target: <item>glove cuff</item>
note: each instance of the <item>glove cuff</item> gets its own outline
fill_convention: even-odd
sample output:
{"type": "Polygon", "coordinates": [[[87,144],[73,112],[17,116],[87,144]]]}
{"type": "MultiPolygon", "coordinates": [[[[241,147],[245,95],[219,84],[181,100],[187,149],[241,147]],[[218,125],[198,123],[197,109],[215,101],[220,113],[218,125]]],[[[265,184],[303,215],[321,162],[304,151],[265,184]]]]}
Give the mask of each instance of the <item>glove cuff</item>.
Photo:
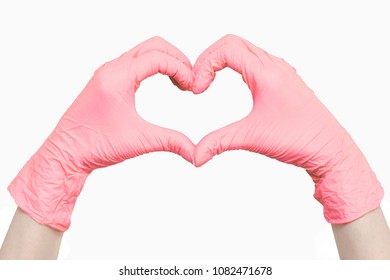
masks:
{"type": "Polygon", "coordinates": [[[336,224],[348,223],[361,217],[380,206],[384,191],[381,185],[366,159],[349,134],[346,131],[342,141],[341,150],[335,154],[332,162],[332,166],[320,180],[316,180],[314,197],[323,205],[325,218],[329,223],[336,224]]]}
{"type": "Polygon", "coordinates": [[[9,186],[8,189],[19,208],[28,214],[38,223],[43,224],[60,231],[65,231],[69,228],[71,215],[78,196],[83,188],[86,178],[91,173],[86,173],[70,171],[69,167],[64,158],[64,152],[59,149],[51,142],[49,138],[24,166],[9,186]]]}

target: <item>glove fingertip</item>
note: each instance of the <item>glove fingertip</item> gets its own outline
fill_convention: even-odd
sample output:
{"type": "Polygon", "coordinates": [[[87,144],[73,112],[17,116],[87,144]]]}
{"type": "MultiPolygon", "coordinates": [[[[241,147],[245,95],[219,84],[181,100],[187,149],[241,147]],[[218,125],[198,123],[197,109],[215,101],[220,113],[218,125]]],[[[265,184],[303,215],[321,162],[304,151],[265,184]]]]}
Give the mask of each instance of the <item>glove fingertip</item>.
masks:
{"type": "Polygon", "coordinates": [[[198,168],[202,166],[210,160],[212,159],[212,156],[206,156],[203,155],[199,156],[195,156],[193,162],[194,166],[198,168]]]}
{"type": "Polygon", "coordinates": [[[195,151],[193,163],[195,167],[199,167],[203,165],[209,161],[213,158],[215,154],[212,149],[211,149],[206,145],[203,143],[202,143],[198,146],[197,146],[195,151]]]}
{"type": "Polygon", "coordinates": [[[196,77],[193,83],[192,87],[192,91],[194,94],[198,94],[202,93],[207,90],[210,85],[213,81],[215,77],[215,73],[213,72],[212,72],[207,76],[209,77],[204,78],[204,79],[196,77]]]}

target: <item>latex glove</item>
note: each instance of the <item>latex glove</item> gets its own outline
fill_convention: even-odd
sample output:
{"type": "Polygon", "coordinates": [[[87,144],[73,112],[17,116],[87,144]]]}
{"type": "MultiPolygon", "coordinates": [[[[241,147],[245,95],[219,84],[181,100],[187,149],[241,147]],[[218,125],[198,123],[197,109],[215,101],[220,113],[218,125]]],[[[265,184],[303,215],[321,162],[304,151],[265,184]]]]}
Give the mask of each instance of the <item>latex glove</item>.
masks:
{"type": "Polygon", "coordinates": [[[190,62],[181,52],[164,40],[158,37],[154,37],[140,44],[121,56],[101,66],[96,72],[78,97],[62,117],[54,130],[44,143],[26,164],[9,186],[9,190],[19,207],[36,221],[61,231],[65,231],[70,226],[70,217],[79,194],[87,177],[94,169],[109,166],[146,153],[156,151],[169,151],[178,154],[191,163],[195,146],[187,137],[178,132],[153,125],[143,120],[137,113],[135,109],[135,93],[142,80],[157,73],[168,74],[181,89],[190,89],[193,78],[190,62]]]}
{"type": "Polygon", "coordinates": [[[247,41],[234,35],[227,35],[208,48],[198,59],[193,69],[196,76],[193,85],[193,93],[200,93],[206,90],[215,76],[215,72],[227,66],[239,72],[253,94],[253,109],[247,117],[210,134],[203,138],[197,146],[194,158],[195,166],[201,166],[215,155],[227,150],[241,149],[259,153],[283,162],[305,168],[315,183],[314,197],[323,204],[325,217],[328,222],[336,224],[349,222],[378,207],[383,196],[383,190],[381,186],[362,153],[346,131],[336,120],[297,74],[294,68],[282,59],[271,55],[247,41]]]}

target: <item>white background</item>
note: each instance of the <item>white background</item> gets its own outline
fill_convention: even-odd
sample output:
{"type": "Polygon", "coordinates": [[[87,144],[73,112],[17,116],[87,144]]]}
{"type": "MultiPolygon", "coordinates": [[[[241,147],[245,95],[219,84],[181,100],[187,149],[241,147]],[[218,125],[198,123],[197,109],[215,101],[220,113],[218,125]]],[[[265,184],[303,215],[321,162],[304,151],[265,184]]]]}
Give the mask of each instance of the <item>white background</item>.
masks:
{"type": "MultiPolygon", "coordinates": [[[[282,57],[292,64],[321,100],[352,135],[374,169],[386,192],[382,207],[390,220],[389,197],[390,174],[386,159],[390,157],[389,108],[390,22],[388,1],[197,1],[0,1],[0,240],[4,236],[16,206],[6,189],[23,165],[45,140],[59,119],[88,81],[96,68],[152,36],[160,35],[183,51],[193,63],[202,51],[226,33],[232,33],[243,37],[273,54],[282,57]]],[[[61,259],[317,259],[338,259],[337,252],[330,226],[323,218],[321,205],[312,197],[314,185],[304,170],[269,159],[263,156],[242,151],[234,151],[218,156],[206,165],[197,169],[174,154],[160,153],[145,155],[111,167],[95,171],[89,177],[76,205],[70,230],[66,232],[60,254],[61,259]]],[[[203,95],[197,96],[177,90],[165,76],[157,75],[143,82],[137,94],[137,109],[142,117],[153,123],[182,131],[196,143],[209,132],[243,117],[252,109],[250,92],[239,75],[228,68],[217,74],[216,80],[203,95]]]]}

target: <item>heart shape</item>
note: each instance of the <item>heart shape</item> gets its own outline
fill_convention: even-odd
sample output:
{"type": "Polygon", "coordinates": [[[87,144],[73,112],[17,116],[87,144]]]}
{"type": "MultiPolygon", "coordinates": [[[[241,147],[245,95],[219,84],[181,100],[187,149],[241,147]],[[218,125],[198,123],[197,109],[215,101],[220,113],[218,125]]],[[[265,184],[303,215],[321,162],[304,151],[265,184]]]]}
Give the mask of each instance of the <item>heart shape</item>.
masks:
{"type": "Polygon", "coordinates": [[[246,85],[239,78],[238,74],[230,69],[226,69],[219,73],[217,78],[204,93],[197,95],[181,91],[172,87],[172,85],[163,75],[155,75],[143,81],[135,96],[136,109],[139,115],[145,120],[156,125],[180,131],[195,143],[197,143],[206,135],[212,132],[243,118],[249,114],[253,106],[253,101],[250,93],[246,85]]]}
{"type": "MultiPolygon", "coordinates": [[[[168,64],[171,59],[161,62],[160,57],[155,57],[156,64],[153,65],[154,69],[158,68],[160,73],[170,76],[171,81],[181,90],[191,91],[195,94],[203,93],[213,82],[217,72],[227,66],[242,75],[244,82],[246,82],[246,73],[242,74],[240,67],[224,61],[225,57],[221,57],[215,56],[215,52],[219,52],[223,48],[234,49],[237,41],[241,39],[233,35],[226,35],[215,44],[210,47],[199,56],[194,66],[192,66],[188,58],[181,52],[163,39],[158,37],[152,39],[148,41],[147,49],[155,48],[167,53],[180,62],[175,62],[173,66],[168,64]]],[[[170,139],[166,142],[169,146],[174,147],[174,152],[183,156],[186,160],[191,161],[195,166],[199,166],[210,160],[210,155],[222,152],[215,143],[211,143],[212,147],[207,147],[208,136],[217,132],[224,128],[238,122],[234,120],[242,119],[250,113],[253,102],[248,98],[244,100],[241,96],[230,103],[230,108],[239,108],[239,103],[243,103],[247,108],[248,113],[232,114],[232,110],[222,115],[227,116],[231,116],[230,120],[224,122],[214,114],[208,121],[210,124],[210,119],[216,121],[213,128],[207,130],[208,134],[205,137],[205,130],[195,136],[196,139],[201,148],[197,150],[198,146],[193,144],[183,138],[191,139],[186,134],[180,133],[188,126],[188,122],[182,122],[182,127],[173,132],[170,139]],[[192,149],[191,144],[195,149],[193,158],[189,152],[192,149]],[[208,159],[201,154],[207,153],[208,159]]],[[[148,77],[153,76],[150,72],[144,72],[140,75],[135,72],[131,73],[136,76],[136,88],[138,89],[141,81],[148,77]]],[[[155,111],[150,112],[149,117],[145,117],[138,107],[138,114],[145,119],[150,119],[151,116],[156,116],[155,111]]],[[[156,105],[164,104],[167,100],[161,100],[157,102],[153,100],[156,105]]],[[[146,93],[136,95],[138,98],[147,97],[146,93]]],[[[160,127],[164,128],[173,126],[159,123],[160,127]]],[[[231,70],[230,75],[225,82],[231,80],[233,71],[231,70]]],[[[211,95],[204,94],[198,99],[203,99],[211,95]]],[[[182,116],[184,112],[183,107],[179,107],[182,111],[177,115],[182,116]]],[[[195,111],[193,115],[205,115],[195,111]]],[[[241,83],[241,88],[236,91],[244,91],[241,83]]],[[[171,103],[177,105],[177,99],[171,103]]],[[[159,120],[149,122],[156,124],[159,120]]],[[[229,96],[223,96],[224,100],[229,96]]],[[[190,137],[194,140],[194,134],[190,137]]],[[[153,90],[149,90],[146,92],[153,92],[153,90]]],[[[223,97],[220,95],[214,94],[216,96],[223,97]]],[[[189,105],[189,98],[186,105],[189,105]]],[[[155,69],[151,71],[155,74],[155,69]]],[[[191,101],[192,106],[195,101],[191,101]]],[[[172,147],[168,149],[172,152],[172,147]]],[[[222,53],[227,51],[223,49],[222,53]]],[[[232,88],[228,90],[231,92],[232,88]]]]}

